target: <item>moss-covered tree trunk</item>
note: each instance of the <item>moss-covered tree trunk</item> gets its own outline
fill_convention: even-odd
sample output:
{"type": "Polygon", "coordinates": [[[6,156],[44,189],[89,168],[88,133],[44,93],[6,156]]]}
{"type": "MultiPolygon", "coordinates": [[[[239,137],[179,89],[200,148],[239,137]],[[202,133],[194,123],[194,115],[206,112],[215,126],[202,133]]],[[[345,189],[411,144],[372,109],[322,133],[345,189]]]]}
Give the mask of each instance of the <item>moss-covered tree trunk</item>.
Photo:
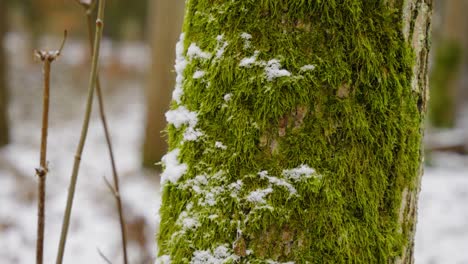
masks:
{"type": "Polygon", "coordinates": [[[184,1],[180,0],[153,0],[149,2],[151,15],[148,21],[151,39],[152,55],[152,65],[146,92],[147,103],[146,124],[145,138],[143,145],[143,165],[147,167],[154,168],[156,162],[159,162],[164,154],[167,150],[167,144],[161,133],[164,129],[166,125],[164,114],[169,109],[171,94],[174,84],[175,75],[173,72],[173,68],[175,56],[174,46],[179,36],[183,18],[184,1]]]}
{"type": "Polygon", "coordinates": [[[0,147],[5,145],[9,142],[8,115],[8,105],[7,107],[8,99],[7,89],[6,74],[6,61],[5,52],[2,44],[4,43],[4,38],[6,31],[6,0],[0,0],[0,147]]]}
{"type": "Polygon", "coordinates": [[[178,76],[171,110],[166,115],[169,125],[169,153],[163,158],[161,222],[158,237],[159,263],[412,263],[417,201],[422,171],[422,123],[426,106],[428,38],[432,2],[423,0],[387,1],[350,0],[336,1],[307,0],[303,1],[277,0],[188,0],[183,34],[178,45],[176,69],[178,76]]]}

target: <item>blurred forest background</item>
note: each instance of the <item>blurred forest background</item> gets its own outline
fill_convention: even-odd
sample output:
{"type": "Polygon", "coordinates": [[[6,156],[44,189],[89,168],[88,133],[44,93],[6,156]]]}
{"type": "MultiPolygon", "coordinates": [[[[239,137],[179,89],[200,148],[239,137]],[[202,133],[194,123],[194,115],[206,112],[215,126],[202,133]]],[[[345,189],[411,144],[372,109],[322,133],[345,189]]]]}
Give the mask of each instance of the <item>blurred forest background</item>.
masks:
{"type": "MultiPolygon", "coordinates": [[[[33,56],[33,49],[54,49],[59,46],[64,29],[68,29],[69,35],[61,57],[52,65],[50,122],[48,159],[50,169],[47,184],[45,263],[52,262],[56,251],[69,178],[83,114],[90,64],[90,59],[84,10],[74,1],[36,0],[0,0],[0,263],[33,263],[36,231],[36,180],[33,169],[38,167],[42,102],[42,66],[33,56]]],[[[155,251],[154,237],[159,196],[158,162],[167,149],[163,131],[166,124],[164,114],[168,109],[175,79],[173,68],[176,42],[180,33],[184,11],[184,0],[139,0],[135,1],[108,1],[107,6],[100,64],[102,88],[121,181],[121,188],[128,228],[131,263],[153,263],[155,251]]],[[[433,19],[433,42],[431,58],[431,91],[426,137],[427,166],[421,196],[416,247],[416,263],[468,263],[468,156],[468,15],[468,0],[435,0],[435,13],[433,19]]],[[[101,177],[112,175],[102,129],[97,113],[93,113],[88,139],[85,147],[65,259],[65,263],[100,263],[97,247],[116,264],[121,259],[118,219],[113,199],[101,177]]]]}

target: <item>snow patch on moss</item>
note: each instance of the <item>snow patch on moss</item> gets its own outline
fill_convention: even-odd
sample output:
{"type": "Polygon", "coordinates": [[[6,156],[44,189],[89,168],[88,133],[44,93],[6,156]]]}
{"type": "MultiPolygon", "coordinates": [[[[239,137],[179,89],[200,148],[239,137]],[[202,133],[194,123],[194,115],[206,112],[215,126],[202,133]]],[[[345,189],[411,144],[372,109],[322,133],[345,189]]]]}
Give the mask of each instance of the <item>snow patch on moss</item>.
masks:
{"type": "Polygon", "coordinates": [[[184,72],[187,66],[187,61],[184,55],[184,45],[185,35],[183,32],[180,36],[179,40],[176,45],[176,54],[175,65],[176,77],[176,81],[175,88],[172,94],[172,96],[173,100],[180,104],[181,102],[181,98],[183,94],[183,89],[182,87],[184,79],[184,72]]]}
{"type": "Polygon", "coordinates": [[[247,49],[251,47],[251,43],[252,35],[248,33],[245,32],[241,34],[241,37],[244,41],[244,49],[247,49]]]}
{"type": "Polygon", "coordinates": [[[262,178],[264,178],[266,179],[273,185],[284,187],[289,191],[291,195],[293,195],[297,194],[297,192],[296,188],[289,183],[283,179],[277,178],[278,177],[269,176],[267,171],[262,171],[257,174],[262,178]]]}
{"type": "Polygon", "coordinates": [[[300,70],[303,71],[313,71],[315,69],[315,65],[305,65],[301,67],[300,70]]]}
{"type": "Polygon", "coordinates": [[[226,150],[227,148],[228,147],[221,142],[217,141],[215,143],[215,147],[219,149],[226,150]]]}
{"type": "Polygon", "coordinates": [[[198,117],[196,112],[190,111],[184,106],[180,106],[173,110],[169,110],[165,115],[168,123],[174,125],[175,128],[180,128],[184,125],[188,126],[187,127],[184,132],[183,137],[183,141],[196,141],[200,137],[205,134],[200,130],[195,128],[198,122],[198,117]]]}
{"type": "Polygon", "coordinates": [[[268,61],[267,65],[265,68],[265,73],[267,77],[268,81],[272,81],[277,78],[283,77],[287,77],[291,76],[291,73],[288,71],[284,69],[281,69],[281,65],[278,59],[273,59],[269,61],[268,61]]]}
{"type": "Polygon", "coordinates": [[[295,262],[293,261],[285,262],[281,262],[270,260],[265,261],[269,264],[295,264],[295,262]]]}
{"type": "Polygon", "coordinates": [[[193,255],[193,257],[190,262],[192,264],[216,264],[231,263],[240,258],[236,255],[232,252],[233,251],[224,245],[221,245],[214,249],[213,251],[209,250],[196,250],[193,255]]]}
{"type": "Polygon", "coordinates": [[[287,178],[294,181],[298,181],[309,178],[314,176],[315,177],[319,179],[321,178],[321,175],[317,174],[315,170],[315,169],[309,167],[308,165],[303,164],[299,166],[299,167],[291,169],[283,170],[283,175],[287,178]]]}
{"type": "Polygon", "coordinates": [[[223,40],[224,38],[224,36],[222,35],[218,35],[216,39],[217,39],[218,45],[218,47],[216,53],[216,59],[219,59],[223,56],[228,45],[228,42],[223,40]]]}
{"type": "Polygon", "coordinates": [[[283,69],[281,69],[281,64],[279,60],[277,59],[272,59],[267,62],[266,61],[258,60],[259,51],[255,51],[253,56],[244,58],[240,61],[239,66],[240,67],[246,68],[250,68],[254,66],[259,66],[264,67],[265,76],[266,76],[268,81],[272,81],[277,78],[284,77],[289,77],[293,74],[287,70],[283,69]]]}
{"type": "Polygon", "coordinates": [[[184,141],[194,141],[199,140],[197,139],[205,134],[199,129],[196,129],[192,127],[188,127],[185,131],[183,137],[184,141]]]}
{"type": "Polygon", "coordinates": [[[198,118],[196,112],[189,111],[185,106],[181,106],[173,110],[169,110],[165,115],[168,123],[173,125],[177,128],[179,128],[183,125],[187,125],[191,127],[195,127],[198,122],[198,118]]]}
{"type": "Polygon", "coordinates": [[[171,259],[169,255],[162,255],[164,256],[157,257],[155,263],[156,264],[171,264],[171,259]]]}
{"type": "Polygon", "coordinates": [[[162,162],[164,166],[164,170],[161,175],[161,185],[163,186],[165,182],[169,181],[170,182],[175,183],[186,173],[187,169],[187,164],[181,163],[179,162],[178,158],[180,151],[179,149],[174,149],[174,150],[168,153],[162,158],[162,162]]]}
{"type": "Polygon", "coordinates": [[[202,78],[205,74],[205,71],[199,70],[197,70],[193,75],[193,79],[198,79],[202,78]]]}
{"type": "Polygon", "coordinates": [[[187,51],[187,56],[191,59],[195,58],[204,59],[206,60],[211,58],[212,56],[212,54],[208,52],[203,51],[196,43],[192,43],[189,47],[187,51]]]}
{"type": "Polygon", "coordinates": [[[265,197],[269,194],[273,192],[273,190],[270,186],[269,188],[256,190],[257,191],[252,191],[247,197],[246,199],[250,202],[258,204],[262,204],[266,203],[265,197]]]}
{"type": "Polygon", "coordinates": [[[222,194],[226,192],[226,188],[217,185],[221,178],[222,178],[223,172],[219,172],[209,177],[205,174],[196,176],[195,178],[188,180],[179,186],[182,189],[187,189],[193,191],[196,196],[196,203],[202,207],[209,206],[215,206],[217,203],[218,197],[222,194]]]}
{"type": "Polygon", "coordinates": [[[239,66],[242,67],[249,68],[257,64],[257,58],[259,54],[259,51],[255,51],[253,56],[245,58],[243,58],[240,62],[239,66]]]}
{"type": "Polygon", "coordinates": [[[238,180],[235,182],[230,184],[228,188],[229,188],[230,192],[230,196],[233,198],[238,198],[238,195],[242,188],[243,184],[242,180],[238,180]]]}
{"type": "Polygon", "coordinates": [[[232,98],[232,94],[230,93],[226,94],[223,96],[223,98],[225,102],[229,102],[232,98]]]}

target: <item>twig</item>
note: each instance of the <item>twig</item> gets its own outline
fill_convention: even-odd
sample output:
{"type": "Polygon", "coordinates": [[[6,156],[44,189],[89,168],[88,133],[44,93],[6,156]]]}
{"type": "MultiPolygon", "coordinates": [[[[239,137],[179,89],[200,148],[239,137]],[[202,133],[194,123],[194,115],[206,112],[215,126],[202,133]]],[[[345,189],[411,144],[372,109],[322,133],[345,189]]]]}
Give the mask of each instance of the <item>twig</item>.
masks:
{"type": "Polygon", "coordinates": [[[60,55],[65,43],[67,35],[67,31],[64,31],[64,38],[58,51],[43,51],[35,50],[35,56],[40,59],[43,63],[44,88],[43,93],[43,104],[42,125],[41,136],[40,159],[40,167],[35,169],[37,175],[39,180],[38,189],[38,213],[37,232],[36,255],[36,264],[43,264],[44,233],[45,227],[45,207],[46,185],[46,177],[48,172],[47,157],[46,158],[47,150],[48,122],[49,116],[50,81],[50,75],[51,65],[60,55]]]}
{"type": "MultiPolygon", "coordinates": [[[[116,166],[112,144],[109,130],[105,113],[104,104],[99,75],[98,72],[96,79],[96,89],[98,101],[98,104],[101,122],[103,126],[105,136],[112,168],[114,187],[111,189],[114,195],[119,216],[119,220],[121,229],[121,238],[122,242],[124,263],[128,264],[127,243],[126,225],[123,211],[123,207],[120,194],[119,178],[116,166]]],[[[76,0],[85,10],[87,20],[88,32],[88,36],[91,48],[94,41],[93,31],[93,27],[92,10],[96,0],[94,0],[87,4],[80,0],[76,0]]],[[[111,186],[109,182],[105,179],[109,186],[111,186]]]]}
{"type": "Polygon", "coordinates": [[[103,259],[106,263],[111,264],[112,264],[112,263],[104,254],[98,247],[97,249],[98,253],[103,259]]]}
{"type": "Polygon", "coordinates": [[[93,51],[91,71],[88,88],[88,94],[84,119],[79,143],[77,148],[69,187],[66,207],[62,227],[60,240],[56,263],[61,264],[63,260],[69,225],[74,196],[79,169],[81,158],[87,135],[92,108],[94,89],[97,77],[99,55],[101,38],[102,36],[105,4],[105,0],[99,0],[98,16],[96,22],[96,30],[93,51]]]}

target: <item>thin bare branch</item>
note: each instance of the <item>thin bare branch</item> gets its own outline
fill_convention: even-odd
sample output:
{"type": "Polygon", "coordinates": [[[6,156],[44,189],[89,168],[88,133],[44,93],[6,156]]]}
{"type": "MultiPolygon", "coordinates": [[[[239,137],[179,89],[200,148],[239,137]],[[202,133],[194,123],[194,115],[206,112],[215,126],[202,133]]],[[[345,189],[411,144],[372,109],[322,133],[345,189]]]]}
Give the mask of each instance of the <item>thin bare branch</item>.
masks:
{"type": "Polygon", "coordinates": [[[67,30],[64,30],[64,35],[63,40],[59,49],[57,53],[57,57],[61,55],[59,54],[61,54],[65,44],[67,37],[68,33],[67,30]]]}
{"type": "Polygon", "coordinates": [[[112,263],[104,254],[98,247],[97,249],[98,253],[107,264],[112,264],[112,263]]]}
{"type": "MultiPolygon", "coordinates": [[[[105,182],[111,190],[113,194],[115,199],[118,212],[120,225],[121,229],[121,238],[122,242],[124,263],[127,264],[128,262],[126,225],[123,210],[123,205],[121,199],[120,193],[119,178],[116,166],[112,144],[109,130],[105,113],[104,102],[101,86],[99,75],[98,72],[96,80],[96,90],[98,102],[99,111],[101,122],[103,126],[105,137],[108,148],[109,155],[111,163],[112,171],[113,174],[114,188],[105,177],[105,182]]],[[[91,0],[91,3],[87,5],[82,5],[85,9],[86,16],[88,29],[88,37],[91,49],[94,41],[93,30],[93,25],[92,10],[96,2],[95,0],[91,0]]],[[[84,1],[76,0],[82,3],[84,1]]]]}
{"type": "Polygon", "coordinates": [[[62,227],[60,240],[56,263],[61,264],[63,259],[69,226],[73,202],[81,159],[87,136],[87,135],[92,107],[95,85],[97,78],[99,55],[101,41],[104,24],[103,24],[105,5],[105,0],[99,0],[98,16],[96,23],[96,29],[93,49],[91,73],[89,78],[88,93],[84,119],[79,143],[77,149],[69,187],[66,207],[62,227]]]}
{"type": "Polygon", "coordinates": [[[38,178],[38,210],[37,231],[36,254],[36,264],[43,264],[44,239],[45,223],[45,207],[46,185],[46,179],[48,171],[47,156],[47,145],[49,112],[50,90],[50,79],[51,65],[54,60],[57,59],[64,46],[66,39],[66,30],[59,52],[53,51],[43,51],[35,50],[35,54],[43,63],[43,77],[44,81],[43,86],[43,103],[42,124],[41,135],[40,158],[40,167],[35,169],[36,174],[38,178]]]}
{"type": "Polygon", "coordinates": [[[103,177],[104,180],[111,193],[115,196],[113,197],[118,197],[119,195],[118,193],[112,185],[108,180],[106,177],[103,177]]]}

